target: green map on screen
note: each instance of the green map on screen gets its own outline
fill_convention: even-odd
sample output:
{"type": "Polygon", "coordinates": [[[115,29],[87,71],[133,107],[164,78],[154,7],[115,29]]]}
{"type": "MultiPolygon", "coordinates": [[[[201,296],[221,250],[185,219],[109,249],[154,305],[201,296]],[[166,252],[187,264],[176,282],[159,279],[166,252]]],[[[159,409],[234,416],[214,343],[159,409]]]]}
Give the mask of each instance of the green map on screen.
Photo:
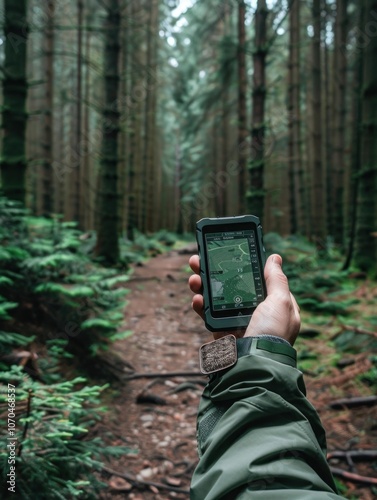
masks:
{"type": "Polygon", "coordinates": [[[207,237],[207,246],[209,261],[209,265],[211,284],[211,289],[214,309],[222,309],[250,307],[256,302],[256,293],[253,276],[253,270],[249,247],[249,240],[245,234],[248,231],[244,231],[242,236],[223,236],[224,233],[215,233],[207,237]]]}

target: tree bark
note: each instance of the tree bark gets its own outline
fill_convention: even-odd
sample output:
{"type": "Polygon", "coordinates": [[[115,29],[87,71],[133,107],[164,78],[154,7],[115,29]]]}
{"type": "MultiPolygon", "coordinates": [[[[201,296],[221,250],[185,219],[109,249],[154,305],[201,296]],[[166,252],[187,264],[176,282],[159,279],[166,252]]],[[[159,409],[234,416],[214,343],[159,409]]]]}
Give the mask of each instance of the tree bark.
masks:
{"type": "Polygon", "coordinates": [[[294,0],[291,4],[289,17],[290,25],[290,36],[288,86],[288,104],[289,164],[290,192],[290,200],[291,232],[305,234],[305,202],[303,166],[301,150],[302,145],[301,130],[300,89],[300,0],[294,0]]]}
{"type": "MultiPolygon", "coordinates": [[[[376,230],[377,192],[377,73],[375,68],[377,57],[377,36],[370,36],[368,42],[363,50],[363,80],[362,103],[361,149],[360,160],[361,168],[359,172],[359,176],[356,233],[355,255],[354,260],[357,267],[372,274],[377,274],[376,260],[377,254],[377,238],[372,233],[376,230]]],[[[371,25],[376,22],[372,14],[377,11],[377,0],[366,0],[366,6],[363,26],[371,25]]]]}
{"type": "Polygon", "coordinates": [[[255,46],[253,57],[254,72],[253,77],[252,104],[251,157],[249,163],[249,169],[250,188],[247,194],[247,205],[249,213],[259,216],[263,221],[265,195],[264,180],[264,154],[265,132],[265,117],[266,87],[266,68],[267,46],[267,20],[268,12],[266,0],[258,0],[257,8],[255,16],[255,46]]]}
{"type": "MultiPolygon", "coordinates": [[[[91,132],[90,121],[90,106],[86,104],[83,111],[83,138],[81,151],[82,155],[82,179],[81,183],[82,199],[82,213],[83,229],[88,230],[93,228],[92,215],[93,210],[91,186],[90,156],[90,136],[91,132]]],[[[92,36],[91,32],[87,28],[86,32],[85,47],[85,58],[86,64],[83,91],[83,98],[84,102],[88,103],[90,99],[91,80],[90,75],[91,40],[92,36]]],[[[86,25],[89,26],[91,18],[89,12],[86,17],[86,25]]]]}
{"type": "Polygon", "coordinates": [[[4,131],[2,146],[2,155],[0,163],[2,182],[2,188],[5,196],[25,204],[26,186],[25,180],[27,165],[25,152],[26,142],[26,132],[27,114],[26,110],[27,88],[26,61],[28,32],[27,15],[27,0],[4,0],[4,21],[5,55],[4,65],[2,127],[4,131]]]}
{"type": "Polygon", "coordinates": [[[346,113],[346,93],[347,71],[347,28],[348,24],[347,11],[347,0],[337,0],[336,5],[337,9],[336,13],[335,30],[334,65],[334,112],[335,118],[333,138],[333,155],[332,162],[333,168],[332,183],[332,206],[330,212],[330,217],[332,213],[332,223],[331,232],[335,242],[341,245],[344,243],[344,184],[346,179],[345,172],[345,135],[346,113]]]}
{"type": "MultiPolygon", "coordinates": [[[[360,125],[362,117],[362,110],[361,93],[363,85],[363,51],[359,49],[356,54],[353,82],[352,97],[352,123],[353,125],[351,137],[351,153],[350,176],[350,198],[347,213],[349,220],[347,253],[343,268],[344,271],[350,267],[353,257],[355,241],[358,193],[359,178],[358,173],[360,169],[361,139],[361,130],[360,125]]],[[[364,9],[363,2],[359,3],[358,24],[361,33],[364,16],[364,9]]]]}
{"type": "Polygon", "coordinates": [[[105,69],[105,100],[103,114],[101,155],[99,177],[98,210],[98,220],[96,254],[109,264],[116,263],[119,257],[118,228],[118,197],[117,174],[118,152],[119,117],[118,101],[119,85],[120,25],[120,9],[119,0],[109,0],[107,6],[107,15],[105,23],[105,49],[104,53],[105,69]]]}
{"type": "Polygon", "coordinates": [[[312,128],[311,132],[312,148],[312,163],[311,182],[312,186],[311,201],[311,237],[319,249],[325,248],[326,228],[326,215],[325,178],[322,159],[322,111],[321,88],[321,4],[321,0],[313,0],[312,7],[313,27],[314,31],[312,43],[312,128]]]}
{"type": "Polygon", "coordinates": [[[330,44],[326,39],[326,25],[331,22],[331,7],[328,3],[328,0],[323,0],[323,9],[325,12],[324,30],[323,69],[323,86],[324,100],[322,121],[323,125],[324,148],[323,155],[325,178],[325,186],[326,205],[328,208],[327,227],[327,231],[331,236],[334,232],[333,229],[332,216],[329,212],[332,205],[332,160],[333,152],[332,148],[333,144],[332,137],[334,119],[333,106],[333,87],[332,82],[333,68],[330,68],[330,44]]]}
{"type": "Polygon", "coordinates": [[[84,0],[78,0],[77,6],[78,12],[78,21],[77,44],[78,49],[77,56],[77,75],[76,106],[76,126],[75,135],[76,133],[75,152],[75,167],[73,171],[74,177],[74,188],[72,191],[72,205],[74,208],[73,215],[73,219],[79,222],[80,227],[83,228],[83,215],[82,204],[86,201],[82,199],[82,183],[84,180],[82,177],[82,152],[81,147],[82,105],[82,61],[83,39],[83,22],[84,0]]]}
{"type": "MultiPolygon", "coordinates": [[[[130,92],[126,99],[127,112],[129,113],[130,127],[129,148],[130,146],[128,178],[127,237],[130,241],[134,241],[135,235],[135,230],[141,228],[143,192],[145,179],[142,174],[142,168],[143,164],[141,152],[142,144],[141,129],[141,125],[143,109],[143,101],[138,98],[137,90],[144,88],[141,74],[140,63],[145,66],[144,53],[139,30],[135,22],[129,23],[130,37],[134,44],[130,53],[130,92]]],[[[131,19],[136,19],[139,13],[139,9],[145,9],[135,0],[131,0],[131,19]]]]}
{"type": "Polygon", "coordinates": [[[45,5],[46,13],[46,24],[44,41],[45,71],[46,80],[45,89],[45,105],[42,135],[42,144],[43,154],[40,172],[40,178],[37,182],[38,189],[37,196],[37,214],[45,216],[50,216],[53,210],[54,187],[52,166],[53,158],[53,143],[54,141],[53,128],[54,87],[54,27],[55,5],[55,0],[48,0],[45,5]]]}
{"type": "Polygon", "coordinates": [[[238,166],[239,170],[238,179],[238,210],[239,214],[243,214],[246,209],[245,205],[247,188],[246,179],[246,169],[247,161],[245,147],[248,135],[247,128],[247,118],[246,97],[247,87],[246,64],[246,41],[245,16],[246,6],[244,0],[240,0],[238,4],[238,51],[237,55],[238,67],[238,166]]]}
{"type": "Polygon", "coordinates": [[[156,176],[155,153],[155,137],[156,131],[155,126],[156,104],[156,91],[154,82],[157,68],[156,61],[156,51],[158,36],[157,34],[158,30],[158,0],[149,0],[148,5],[147,57],[145,82],[146,86],[144,134],[143,175],[144,182],[143,197],[143,210],[142,231],[153,231],[155,227],[155,206],[156,202],[155,189],[156,176]]]}

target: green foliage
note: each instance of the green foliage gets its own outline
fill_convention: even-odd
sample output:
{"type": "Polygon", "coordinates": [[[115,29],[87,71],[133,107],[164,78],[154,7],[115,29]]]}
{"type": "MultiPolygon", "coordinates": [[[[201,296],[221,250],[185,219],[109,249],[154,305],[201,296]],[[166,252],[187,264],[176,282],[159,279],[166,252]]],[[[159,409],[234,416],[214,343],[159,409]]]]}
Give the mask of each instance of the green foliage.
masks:
{"type": "Polygon", "coordinates": [[[161,254],[175,245],[179,237],[174,233],[165,230],[161,230],[153,235],[145,235],[135,230],[135,239],[133,243],[125,239],[121,240],[120,245],[120,261],[127,266],[132,263],[142,262],[148,258],[161,254]]]}
{"type": "MultiPolygon", "coordinates": [[[[15,465],[17,476],[16,488],[19,498],[35,498],[36,491],[38,499],[47,500],[74,498],[94,499],[99,497],[99,492],[105,485],[99,481],[95,472],[101,469],[103,457],[122,455],[130,450],[125,447],[105,446],[100,438],[88,439],[87,435],[91,425],[100,418],[100,413],[106,409],[99,406],[99,396],[106,386],[87,386],[85,378],[76,378],[70,381],[61,381],[47,385],[34,381],[24,373],[21,367],[13,366],[7,373],[0,372],[0,381],[4,384],[0,390],[0,406],[6,407],[7,399],[7,382],[15,386],[16,406],[16,419],[17,456],[15,465]]],[[[0,472],[4,479],[9,471],[7,443],[7,435],[3,432],[0,438],[1,447],[0,456],[0,472]]],[[[56,347],[55,356],[60,356],[59,349],[63,347],[59,342],[50,348],[56,347]]],[[[5,420],[0,421],[1,427],[6,428],[5,420]]]]}
{"type": "Polygon", "coordinates": [[[301,308],[323,315],[332,315],[345,317],[350,314],[350,307],[358,302],[356,298],[344,298],[343,295],[355,290],[355,283],[350,280],[348,272],[340,271],[342,264],[342,257],[329,245],[325,252],[320,253],[313,244],[304,238],[295,236],[284,238],[275,233],[270,233],[265,236],[264,240],[267,250],[276,252],[282,255],[284,271],[288,277],[291,290],[296,297],[301,308]]]}
{"type": "MultiPolygon", "coordinates": [[[[92,262],[90,258],[81,248],[81,234],[73,223],[61,223],[58,218],[48,219],[27,216],[27,212],[12,202],[0,197],[0,327],[4,330],[12,331],[12,320],[16,319],[26,325],[24,334],[38,330],[39,341],[43,343],[48,339],[61,338],[69,341],[67,347],[72,353],[78,349],[80,353],[97,354],[107,349],[118,329],[123,318],[119,313],[125,304],[124,295],[128,292],[121,288],[128,278],[127,274],[111,269],[104,268],[92,262]],[[45,332],[40,332],[40,324],[43,324],[45,332]]],[[[90,356],[84,358],[90,365],[90,356]]]]}
{"type": "Polygon", "coordinates": [[[377,340],[373,337],[367,334],[360,333],[355,327],[355,331],[351,331],[347,330],[342,333],[338,335],[334,342],[337,349],[342,352],[373,352],[377,350],[377,340]]]}
{"type": "MultiPolygon", "coordinates": [[[[100,439],[88,439],[88,432],[103,410],[99,405],[99,397],[105,387],[89,387],[83,377],[67,381],[62,381],[61,370],[62,362],[68,363],[79,354],[82,370],[94,367],[98,376],[103,364],[98,359],[114,341],[126,338],[133,333],[129,330],[120,331],[127,291],[123,288],[130,276],[118,269],[105,268],[91,260],[92,243],[77,230],[75,224],[60,223],[59,218],[49,219],[31,217],[14,203],[0,197],[0,323],[1,335],[0,366],[0,407],[5,408],[6,382],[16,385],[17,416],[16,421],[18,445],[16,462],[17,476],[17,492],[20,498],[33,498],[37,491],[39,499],[98,498],[100,489],[104,486],[98,479],[96,472],[101,469],[103,457],[122,454],[129,449],[122,447],[105,446],[100,439]],[[37,368],[10,366],[16,348],[38,352],[37,368]],[[33,381],[26,373],[33,375],[33,381]]],[[[135,243],[123,242],[122,249],[127,256],[126,264],[166,250],[176,241],[176,236],[162,231],[152,239],[138,234],[135,243]]],[[[3,478],[9,471],[6,437],[4,433],[1,438],[0,469],[3,478]]],[[[107,376],[111,376],[111,371],[106,371],[107,376]]]]}
{"type": "Polygon", "coordinates": [[[360,379],[369,386],[374,388],[377,389],[377,357],[373,357],[374,361],[374,366],[369,370],[363,374],[359,376],[360,379]]]}

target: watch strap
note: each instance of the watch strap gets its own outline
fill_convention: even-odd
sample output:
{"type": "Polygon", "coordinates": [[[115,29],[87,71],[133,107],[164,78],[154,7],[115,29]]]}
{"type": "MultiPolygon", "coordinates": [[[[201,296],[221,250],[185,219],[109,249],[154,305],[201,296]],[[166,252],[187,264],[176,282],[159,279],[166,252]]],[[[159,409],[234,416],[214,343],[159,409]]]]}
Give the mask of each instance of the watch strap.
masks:
{"type": "Polygon", "coordinates": [[[254,353],[258,350],[267,351],[273,354],[288,356],[289,364],[295,367],[296,361],[296,352],[287,340],[281,338],[273,335],[262,335],[254,336],[238,339],[233,335],[226,335],[224,337],[202,345],[199,352],[200,371],[204,374],[211,375],[231,367],[237,363],[238,358],[254,353]]]}

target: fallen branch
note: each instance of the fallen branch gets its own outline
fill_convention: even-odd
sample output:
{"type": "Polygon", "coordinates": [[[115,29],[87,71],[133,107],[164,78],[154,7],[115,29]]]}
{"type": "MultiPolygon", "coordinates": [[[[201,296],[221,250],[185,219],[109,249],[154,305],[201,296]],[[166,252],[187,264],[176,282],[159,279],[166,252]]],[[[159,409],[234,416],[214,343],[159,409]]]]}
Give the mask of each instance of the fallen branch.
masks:
{"type": "Polygon", "coordinates": [[[348,408],[353,408],[361,406],[372,406],[377,404],[377,396],[370,396],[368,397],[363,397],[345,398],[336,400],[330,403],[329,407],[333,409],[341,409],[345,407],[348,408]]]}
{"type": "Polygon", "coordinates": [[[183,376],[181,377],[201,376],[205,376],[200,372],[170,372],[164,373],[158,372],[160,373],[136,373],[128,375],[124,377],[124,380],[131,380],[143,378],[155,378],[159,377],[168,378],[178,377],[183,376]]]}
{"type": "Polygon", "coordinates": [[[351,450],[347,451],[334,451],[327,454],[327,460],[336,459],[344,459],[348,460],[350,458],[354,460],[372,460],[377,458],[377,450],[351,450]]]}
{"type": "Polygon", "coordinates": [[[358,482],[370,485],[377,485],[377,478],[362,476],[358,474],[346,471],[342,469],[333,467],[330,467],[332,474],[343,478],[344,479],[354,482],[358,482]]]}
{"type": "Polygon", "coordinates": [[[106,467],[102,467],[102,470],[112,475],[120,477],[128,481],[136,486],[139,485],[148,486],[152,486],[159,489],[163,489],[177,493],[181,493],[189,495],[190,491],[181,488],[170,486],[166,484],[153,482],[149,481],[140,480],[129,474],[123,473],[118,472],[106,467]]]}
{"type": "Polygon", "coordinates": [[[351,331],[361,334],[369,335],[374,337],[377,338],[377,332],[375,332],[368,330],[363,329],[358,327],[354,327],[347,325],[341,325],[342,330],[351,331]]]}
{"type": "Polygon", "coordinates": [[[130,278],[127,281],[127,283],[134,281],[147,281],[154,280],[160,283],[161,279],[155,276],[146,277],[136,276],[135,276],[130,278]]]}

